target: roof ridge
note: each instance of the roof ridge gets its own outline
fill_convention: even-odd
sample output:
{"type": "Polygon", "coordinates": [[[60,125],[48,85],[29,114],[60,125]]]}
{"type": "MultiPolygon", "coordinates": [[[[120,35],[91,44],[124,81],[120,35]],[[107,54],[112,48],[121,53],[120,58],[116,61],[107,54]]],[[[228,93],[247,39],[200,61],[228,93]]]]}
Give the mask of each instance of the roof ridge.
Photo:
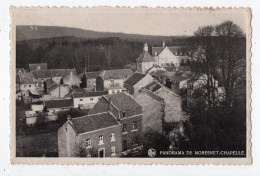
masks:
{"type": "Polygon", "coordinates": [[[105,111],[107,112],[103,112],[92,114],[86,115],[73,118],[70,120],[76,120],[82,118],[89,117],[102,114],[109,113],[109,111],[105,111]]]}
{"type": "Polygon", "coordinates": [[[125,92],[123,92],[123,93],[133,99],[138,105],[142,107],[131,95],[125,92]]]}

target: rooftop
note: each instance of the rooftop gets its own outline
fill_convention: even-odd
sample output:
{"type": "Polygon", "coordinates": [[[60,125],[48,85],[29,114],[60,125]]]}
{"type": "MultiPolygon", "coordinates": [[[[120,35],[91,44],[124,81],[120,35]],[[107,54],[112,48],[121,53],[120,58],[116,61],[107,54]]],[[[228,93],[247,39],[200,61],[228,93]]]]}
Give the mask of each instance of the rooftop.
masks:
{"type": "Polygon", "coordinates": [[[144,93],[154,99],[160,102],[164,102],[164,99],[157,95],[151,91],[145,88],[144,88],[139,91],[142,93],[144,93]]]}
{"type": "Polygon", "coordinates": [[[154,82],[151,83],[144,87],[147,89],[153,92],[154,92],[160,89],[162,86],[158,83],[154,81],[154,82]]]}
{"type": "Polygon", "coordinates": [[[135,73],[130,69],[118,69],[116,70],[106,70],[102,71],[99,75],[100,76],[105,80],[114,79],[126,79],[135,73]]]}
{"type": "Polygon", "coordinates": [[[33,76],[36,78],[50,78],[52,75],[51,70],[47,70],[49,69],[45,70],[36,70],[32,71],[33,76]]]}
{"type": "Polygon", "coordinates": [[[52,76],[57,77],[65,77],[72,72],[74,75],[78,75],[77,74],[75,69],[52,69],[52,76]]]}
{"type": "Polygon", "coordinates": [[[101,96],[106,95],[109,93],[106,91],[92,91],[90,92],[84,91],[82,92],[76,92],[72,93],[74,99],[75,98],[86,97],[90,97],[101,96]]]}
{"type": "Polygon", "coordinates": [[[86,78],[91,79],[95,79],[100,73],[100,71],[96,72],[84,72],[78,75],[80,79],[81,78],[82,78],[85,73],[86,78]]]}
{"type": "Polygon", "coordinates": [[[146,74],[136,73],[135,73],[125,81],[125,84],[127,84],[131,86],[134,86],[136,84],[146,76],[146,74]]]}
{"type": "Polygon", "coordinates": [[[155,62],[155,58],[153,56],[152,57],[148,51],[144,51],[144,52],[140,54],[140,55],[137,59],[136,61],[139,62],[155,62]]]}
{"type": "Polygon", "coordinates": [[[195,49],[194,47],[188,46],[168,46],[164,47],[152,47],[152,55],[154,56],[156,52],[158,56],[166,47],[167,47],[175,56],[177,51],[177,55],[181,55],[180,56],[184,55],[188,55],[189,53],[189,51],[194,51],[195,49]]]}
{"type": "Polygon", "coordinates": [[[56,99],[45,101],[44,100],[44,104],[47,109],[52,108],[67,108],[73,106],[73,102],[72,99],[68,98],[70,99],[56,99]]]}
{"type": "Polygon", "coordinates": [[[86,132],[90,132],[92,131],[101,129],[117,125],[119,125],[119,123],[113,115],[109,112],[106,112],[102,113],[90,115],[89,115],[71,119],[69,124],[71,125],[77,134],[81,134],[86,132]]]}
{"type": "Polygon", "coordinates": [[[105,95],[104,97],[107,101],[108,103],[111,99],[111,102],[115,107],[121,111],[127,110],[129,109],[133,109],[141,106],[139,105],[141,104],[139,104],[135,101],[131,95],[124,93],[116,93],[118,94],[105,95]]]}
{"type": "Polygon", "coordinates": [[[39,70],[46,70],[47,68],[47,63],[37,63],[33,64],[29,64],[29,67],[30,71],[39,70]]]}
{"type": "Polygon", "coordinates": [[[34,76],[30,73],[20,73],[18,76],[18,82],[22,84],[33,84],[37,81],[32,77],[34,76]]]}

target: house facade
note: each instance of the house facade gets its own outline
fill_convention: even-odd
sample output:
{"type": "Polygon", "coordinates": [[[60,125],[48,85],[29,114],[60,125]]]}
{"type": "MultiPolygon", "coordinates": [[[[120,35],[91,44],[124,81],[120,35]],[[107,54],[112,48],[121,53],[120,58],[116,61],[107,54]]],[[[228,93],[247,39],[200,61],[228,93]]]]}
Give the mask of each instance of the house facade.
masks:
{"type": "Polygon", "coordinates": [[[135,73],[130,69],[118,69],[116,70],[108,70],[102,71],[96,79],[96,88],[99,92],[100,91],[108,90],[109,87],[115,87],[115,86],[123,88],[123,82],[135,73]]]}
{"type": "Polygon", "coordinates": [[[44,88],[44,83],[47,79],[48,80],[52,78],[52,75],[51,70],[45,69],[47,70],[35,70],[31,72],[33,76],[37,81],[36,85],[37,87],[41,87],[44,88]]]}
{"type": "Polygon", "coordinates": [[[94,114],[103,112],[110,111],[122,125],[122,145],[123,151],[126,151],[136,147],[139,147],[141,145],[142,125],[142,109],[141,105],[136,102],[132,96],[126,93],[116,93],[118,94],[113,94],[104,96],[99,100],[89,112],[89,114],[94,114]]]}
{"type": "Polygon", "coordinates": [[[122,129],[121,125],[113,115],[112,113],[108,112],[90,115],[74,118],[73,119],[69,118],[58,130],[58,147],[59,157],[80,157],[81,154],[87,157],[98,157],[102,158],[107,157],[117,157],[121,155],[122,149],[122,129]],[[82,153],[77,153],[78,149],[84,152],[82,153]]]}
{"type": "Polygon", "coordinates": [[[137,94],[140,89],[141,89],[152,82],[153,82],[153,77],[148,74],[144,74],[136,72],[137,73],[135,73],[124,82],[124,86],[128,92],[128,93],[133,94],[137,94]]]}
{"type": "Polygon", "coordinates": [[[165,114],[164,118],[165,122],[169,124],[170,123],[185,121],[185,120],[182,114],[182,99],[179,95],[175,93],[171,90],[167,88],[163,85],[157,82],[153,82],[145,87],[147,89],[151,91],[155,94],[164,99],[165,114]]]}
{"type": "Polygon", "coordinates": [[[35,90],[36,85],[37,81],[36,81],[31,73],[21,73],[17,75],[16,80],[16,85],[18,90],[21,91],[21,92],[24,96],[25,94],[28,95],[28,90],[35,90]]]}
{"type": "Polygon", "coordinates": [[[80,85],[81,88],[86,88],[91,91],[95,90],[96,88],[96,80],[97,76],[101,73],[99,72],[84,72],[78,75],[78,78],[79,76],[81,82],[80,85]]]}
{"type": "Polygon", "coordinates": [[[163,134],[164,112],[164,102],[163,98],[160,97],[151,91],[144,88],[143,88],[139,93],[134,96],[135,100],[142,106],[143,115],[142,120],[142,129],[143,133],[151,131],[154,131],[163,134]]]}
{"type": "Polygon", "coordinates": [[[74,108],[83,107],[87,108],[88,109],[92,108],[98,101],[103,95],[107,95],[108,93],[108,91],[94,91],[90,92],[84,91],[85,92],[75,93],[72,95],[73,99],[73,104],[74,108]]]}
{"type": "Polygon", "coordinates": [[[78,76],[76,75],[71,71],[70,74],[69,74],[63,78],[63,85],[66,85],[72,88],[77,87],[81,86],[80,85],[80,80],[78,76]]]}
{"type": "Polygon", "coordinates": [[[72,73],[73,75],[77,75],[76,70],[74,69],[52,69],[52,80],[56,83],[60,84],[63,80],[61,80],[67,76],[72,73]]]}
{"type": "Polygon", "coordinates": [[[52,99],[63,98],[70,92],[70,87],[68,86],[62,85],[55,83],[51,85],[47,88],[47,93],[49,94],[52,99]]]}

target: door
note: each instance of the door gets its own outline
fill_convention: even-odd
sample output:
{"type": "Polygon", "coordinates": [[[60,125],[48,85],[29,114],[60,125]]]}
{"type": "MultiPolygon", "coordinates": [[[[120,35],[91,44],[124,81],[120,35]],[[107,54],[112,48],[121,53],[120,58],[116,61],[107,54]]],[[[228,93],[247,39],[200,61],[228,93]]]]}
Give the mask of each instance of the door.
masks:
{"type": "Polygon", "coordinates": [[[127,149],[127,140],[123,140],[123,151],[126,151],[127,149]]]}
{"type": "Polygon", "coordinates": [[[105,156],[105,149],[103,148],[98,150],[98,155],[100,158],[104,158],[105,156]]]}

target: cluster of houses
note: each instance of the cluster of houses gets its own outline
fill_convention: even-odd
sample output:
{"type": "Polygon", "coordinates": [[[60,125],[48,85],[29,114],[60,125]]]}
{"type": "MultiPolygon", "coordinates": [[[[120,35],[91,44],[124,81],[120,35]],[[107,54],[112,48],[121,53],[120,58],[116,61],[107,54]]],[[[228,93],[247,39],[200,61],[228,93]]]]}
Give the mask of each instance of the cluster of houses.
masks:
{"type": "MultiPolygon", "coordinates": [[[[167,135],[176,135],[173,131],[179,131],[183,132],[181,123],[188,119],[188,115],[183,111],[183,96],[180,91],[186,89],[187,101],[188,106],[192,106],[193,100],[192,95],[196,89],[200,88],[208,78],[203,74],[195,74],[190,71],[188,67],[184,67],[180,66],[181,61],[191,58],[191,51],[184,47],[167,47],[164,41],[162,47],[152,47],[152,54],[149,53],[147,43],[145,43],[143,51],[137,59],[137,67],[134,71],[128,68],[113,70],[105,70],[97,72],[85,72],[77,74],[75,69],[48,69],[47,63],[29,64],[29,72],[22,68],[16,68],[16,97],[18,101],[22,101],[28,104],[30,108],[26,109],[26,125],[32,126],[45,114],[44,118],[48,121],[53,121],[57,120],[59,113],[63,111],[67,111],[72,108],[77,109],[88,109],[88,115],[72,118],[68,114],[66,122],[58,129],[58,149],[60,157],[70,157],[77,156],[77,147],[83,148],[87,157],[116,157],[126,155],[130,151],[141,149],[142,143],[142,134],[146,132],[153,131],[167,135]]],[[[218,87],[218,81],[214,80],[215,87],[218,87]]]]}

